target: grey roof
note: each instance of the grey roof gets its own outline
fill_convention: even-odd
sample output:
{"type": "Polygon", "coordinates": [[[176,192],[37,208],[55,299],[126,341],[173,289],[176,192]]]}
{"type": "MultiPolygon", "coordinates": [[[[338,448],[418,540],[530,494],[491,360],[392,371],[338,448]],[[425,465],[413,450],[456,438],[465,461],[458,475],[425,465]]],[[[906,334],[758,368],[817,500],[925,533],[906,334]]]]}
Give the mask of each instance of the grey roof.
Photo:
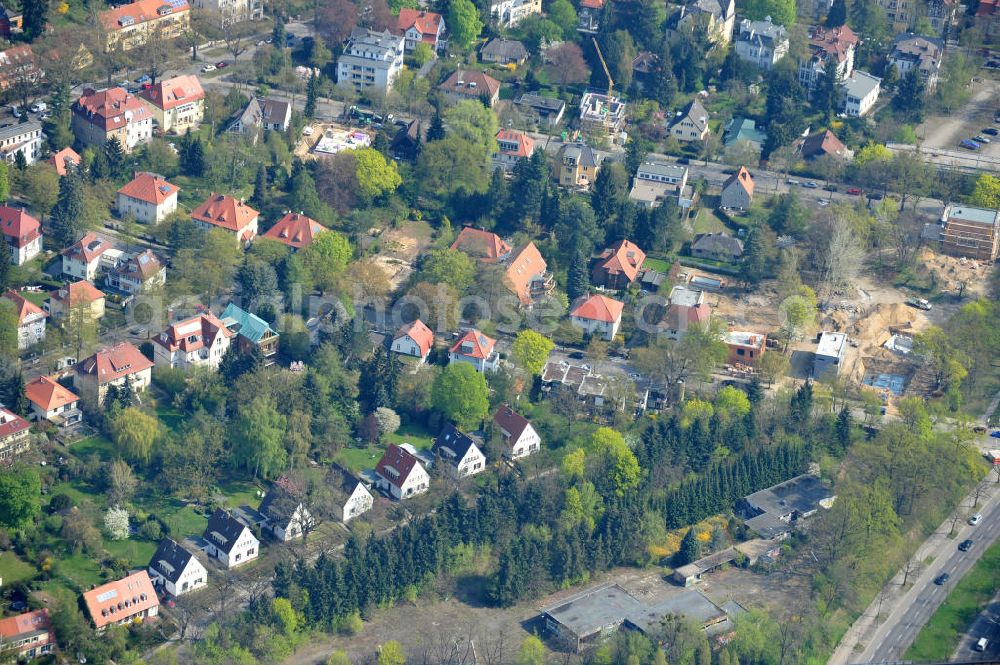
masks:
{"type": "Polygon", "coordinates": [[[0,141],[2,141],[24,135],[33,132],[42,130],[42,124],[36,120],[23,123],[16,123],[9,127],[0,129],[0,141]]]}
{"type": "Polygon", "coordinates": [[[458,430],[452,423],[447,423],[435,440],[433,450],[436,457],[454,466],[459,464],[465,457],[470,449],[478,443],[471,436],[458,430]]]}
{"type": "Polygon", "coordinates": [[[637,173],[647,173],[674,178],[681,179],[687,171],[687,167],[678,164],[656,161],[649,161],[641,164],[637,169],[637,173]]]}
{"type": "Polygon", "coordinates": [[[744,250],[743,241],[724,233],[708,233],[698,236],[692,245],[692,249],[715,253],[724,253],[736,256],[741,256],[744,250]]]}
{"type": "Polygon", "coordinates": [[[370,53],[377,59],[382,59],[395,56],[403,40],[402,36],[396,35],[389,31],[379,32],[360,27],[352,29],[344,54],[351,54],[352,49],[359,49],[364,51],[367,57],[371,58],[370,53]]]}
{"type": "Polygon", "coordinates": [[[217,548],[228,554],[231,550],[247,526],[227,511],[222,509],[217,509],[210,518],[204,533],[204,538],[217,548]]]}
{"type": "Polygon", "coordinates": [[[740,22],[737,40],[765,46],[772,48],[775,43],[787,41],[788,38],[787,31],[783,26],[773,24],[768,16],[765,20],[758,21],[754,20],[744,19],[740,22]]]}
{"type": "Polygon", "coordinates": [[[597,156],[594,150],[588,145],[580,143],[574,144],[564,144],[562,148],[562,153],[564,157],[575,157],[581,166],[590,167],[597,166],[598,162],[597,156]]]}
{"type": "Polygon", "coordinates": [[[828,499],[832,496],[830,487],[817,476],[810,474],[803,474],[769,488],[748,495],[745,499],[755,510],[759,514],[764,513],[780,517],[795,512],[804,513],[816,510],[823,499],[828,499]]]}
{"type": "Polygon", "coordinates": [[[725,612],[699,592],[692,590],[680,591],[654,604],[645,604],[616,584],[603,584],[569,597],[558,604],[542,610],[544,614],[580,638],[595,634],[609,628],[618,628],[625,622],[644,632],[650,632],[658,627],[662,619],[669,614],[676,614],[705,626],[723,621],[727,618],[725,612]]]}
{"type": "Polygon", "coordinates": [[[520,60],[528,58],[529,54],[522,42],[515,40],[507,40],[499,38],[494,38],[481,48],[481,54],[500,59],[520,60]]]}
{"type": "Polygon", "coordinates": [[[565,107],[565,102],[559,99],[547,97],[530,93],[526,93],[519,96],[515,101],[516,104],[521,105],[528,106],[534,109],[538,109],[553,113],[560,113],[565,107]]]}
{"type": "Polygon", "coordinates": [[[179,580],[182,573],[194,555],[171,538],[165,538],[160,543],[148,566],[170,582],[175,583],[179,580]]]}
{"type": "Polygon", "coordinates": [[[260,505],[258,512],[274,524],[281,525],[287,525],[292,519],[296,510],[302,505],[302,501],[287,490],[275,484],[267,493],[260,505]]]}
{"type": "Polygon", "coordinates": [[[327,474],[326,483],[334,497],[338,499],[345,500],[349,498],[354,492],[359,484],[364,484],[360,479],[341,467],[334,465],[327,474]]]}
{"type": "Polygon", "coordinates": [[[695,0],[688,5],[689,9],[697,10],[708,13],[721,18],[724,12],[721,2],[718,0],[695,0]]]}
{"type": "Polygon", "coordinates": [[[995,225],[1000,217],[997,210],[987,209],[961,205],[950,205],[945,208],[943,216],[943,220],[954,219],[979,224],[992,226],[995,225]]]}
{"type": "Polygon", "coordinates": [[[708,125],[708,113],[698,100],[693,100],[684,110],[678,113],[670,123],[671,127],[688,117],[702,132],[708,125]]]}
{"type": "Polygon", "coordinates": [[[882,79],[859,70],[854,70],[850,77],[844,80],[842,84],[847,94],[852,97],[862,99],[879,87],[882,79]]]}

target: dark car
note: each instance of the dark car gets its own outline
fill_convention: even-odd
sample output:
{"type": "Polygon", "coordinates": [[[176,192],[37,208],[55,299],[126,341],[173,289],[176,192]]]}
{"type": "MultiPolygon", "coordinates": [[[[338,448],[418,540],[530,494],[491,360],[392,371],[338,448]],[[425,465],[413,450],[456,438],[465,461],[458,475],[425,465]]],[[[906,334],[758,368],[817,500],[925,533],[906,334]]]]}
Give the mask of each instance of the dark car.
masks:
{"type": "Polygon", "coordinates": [[[933,580],[934,584],[940,586],[944,585],[950,578],[950,573],[942,573],[933,580]]]}
{"type": "Polygon", "coordinates": [[[973,540],[969,539],[966,539],[959,544],[958,547],[959,550],[965,552],[972,548],[973,540]]]}
{"type": "Polygon", "coordinates": [[[875,192],[877,193],[872,193],[869,198],[872,200],[882,200],[884,197],[882,193],[881,193],[875,192]]]}
{"type": "Polygon", "coordinates": [[[585,354],[584,353],[580,351],[576,351],[569,354],[569,358],[576,360],[581,360],[585,358],[585,354]]]}
{"type": "Polygon", "coordinates": [[[982,133],[991,136],[995,136],[1000,135],[1000,131],[992,127],[982,129],[982,133]]]}
{"type": "Polygon", "coordinates": [[[833,192],[837,192],[839,187],[835,184],[829,183],[825,185],[824,184],[823,189],[826,191],[833,192]]]}

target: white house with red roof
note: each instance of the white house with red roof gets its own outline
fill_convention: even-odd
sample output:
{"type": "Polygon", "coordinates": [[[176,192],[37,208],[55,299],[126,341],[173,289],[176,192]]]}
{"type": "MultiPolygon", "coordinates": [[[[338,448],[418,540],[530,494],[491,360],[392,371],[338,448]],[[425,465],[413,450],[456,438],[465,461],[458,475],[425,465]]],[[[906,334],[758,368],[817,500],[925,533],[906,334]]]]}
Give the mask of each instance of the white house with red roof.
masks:
{"type": "Polygon", "coordinates": [[[134,391],[138,393],[143,392],[151,383],[151,370],[153,363],[129,342],[122,342],[112,347],[105,348],[75,364],[73,380],[74,389],[83,397],[96,399],[97,403],[103,403],[108,388],[113,385],[120,386],[129,383],[134,391]]]}
{"type": "Polygon", "coordinates": [[[455,71],[439,85],[439,90],[452,99],[458,101],[465,99],[487,100],[492,107],[497,102],[501,85],[500,81],[482,72],[474,70],[466,70],[460,68],[455,71]]]}
{"type": "Polygon", "coordinates": [[[202,366],[217,369],[230,345],[232,337],[236,334],[227,328],[223,322],[210,311],[173,324],[153,338],[154,362],[157,367],[184,368],[202,366]]]}
{"type": "Polygon", "coordinates": [[[9,261],[15,265],[22,265],[37,256],[42,251],[42,231],[40,222],[35,218],[22,209],[8,206],[0,206],[0,226],[8,251],[9,261]]]}
{"type": "Polygon", "coordinates": [[[25,298],[14,290],[8,290],[2,297],[14,305],[18,323],[18,350],[24,350],[44,340],[46,329],[46,319],[48,315],[44,310],[25,298]]]}
{"type": "Polygon", "coordinates": [[[165,284],[166,280],[166,268],[159,258],[151,250],[147,249],[131,255],[117,263],[115,267],[107,273],[105,283],[107,287],[128,295],[134,295],[165,284]]]}
{"type": "Polygon", "coordinates": [[[524,159],[530,159],[535,149],[535,141],[525,133],[515,130],[501,129],[496,136],[498,150],[492,157],[494,168],[500,168],[507,172],[512,171],[519,160],[524,159]]]}
{"type": "Polygon", "coordinates": [[[79,397],[74,393],[60,384],[55,379],[42,375],[25,384],[25,395],[31,406],[30,417],[34,420],[46,420],[58,424],[72,424],[80,421],[82,416],[79,406],[79,397]]]}
{"type": "Polygon", "coordinates": [[[449,363],[463,362],[471,364],[479,372],[496,371],[499,364],[499,355],[495,349],[496,341],[475,329],[470,329],[464,333],[450,349],[449,354],[449,363]]]}
{"type": "Polygon", "coordinates": [[[151,580],[146,570],[141,570],[124,578],[98,586],[83,593],[84,602],[90,618],[98,632],[102,632],[111,624],[125,625],[142,622],[146,618],[158,616],[159,601],[151,580]]]}
{"type": "Polygon", "coordinates": [[[380,489],[388,492],[393,498],[400,500],[424,493],[429,489],[429,475],[415,455],[404,448],[395,444],[390,444],[375,468],[375,473],[378,479],[376,486],[380,489]]]}
{"type": "Polygon", "coordinates": [[[300,213],[287,212],[278,222],[262,235],[263,238],[271,239],[286,245],[295,251],[309,245],[317,235],[328,230],[316,221],[300,213]]]}
{"type": "Polygon", "coordinates": [[[613,340],[620,326],[624,307],[624,303],[602,295],[592,295],[570,312],[571,323],[583,330],[586,335],[599,336],[609,341],[613,340]]]}
{"type": "Polygon", "coordinates": [[[17,456],[26,452],[30,446],[30,425],[27,420],[0,406],[0,463],[9,464],[17,456]]]}
{"type": "Polygon", "coordinates": [[[685,334],[690,327],[707,325],[711,317],[711,309],[705,301],[703,291],[696,289],[692,289],[682,285],[672,287],[669,298],[670,302],[663,320],[658,327],[670,339],[678,340],[685,334]]]}
{"type": "Polygon", "coordinates": [[[434,336],[432,330],[418,319],[401,327],[394,336],[390,347],[392,351],[399,354],[418,358],[421,363],[425,362],[434,343],[434,336]]]}
{"type": "Polygon", "coordinates": [[[69,168],[75,168],[79,166],[81,162],[81,158],[79,154],[69,146],[55,153],[49,158],[48,162],[53,165],[57,173],[61,177],[67,175],[69,168]]]}
{"type": "Polygon", "coordinates": [[[81,97],[73,104],[71,127],[80,144],[101,147],[112,137],[117,138],[125,151],[129,152],[138,145],[152,140],[153,114],[136,96],[129,93],[123,88],[118,87],[97,91],[86,89],[81,97]]]}
{"type": "Polygon", "coordinates": [[[510,254],[512,250],[511,246],[496,234],[492,232],[465,226],[461,230],[449,249],[459,250],[485,263],[493,263],[506,259],[510,254]]]}
{"type": "Polygon", "coordinates": [[[505,285],[519,300],[523,306],[530,307],[538,301],[551,293],[554,287],[554,277],[547,269],[547,265],[533,241],[513,252],[508,262],[504,277],[505,285]]]}
{"type": "Polygon", "coordinates": [[[112,261],[110,255],[116,251],[112,242],[109,238],[93,232],[89,232],[79,241],[62,251],[62,273],[67,276],[94,282],[101,266],[102,258],[109,253],[109,258],[105,262],[117,263],[116,259],[112,261]]]}
{"type": "Polygon", "coordinates": [[[220,228],[233,234],[240,244],[244,245],[250,242],[257,236],[259,217],[259,213],[243,201],[226,194],[218,194],[213,192],[210,197],[192,211],[191,216],[198,226],[206,231],[215,228],[220,228]]]}
{"type": "Polygon", "coordinates": [[[160,175],[147,172],[136,173],[132,180],[117,191],[116,208],[120,216],[131,215],[137,222],[152,224],[160,222],[177,209],[178,187],[170,183],[160,175]]]}
{"type": "Polygon", "coordinates": [[[204,115],[205,93],[196,75],[183,75],[159,81],[155,85],[140,92],[139,96],[150,110],[160,131],[166,133],[182,134],[201,123],[204,115]]]}
{"type": "Polygon", "coordinates": [[[396,32],[404,37],[404,47],[406,52],[411,52],[419,42],[427,43],[436,53],[438,49],[438,43],[444,33],[445,25],[443,16],[438,13],[405,7],[400,9],[397,21],[396,32]]]}
{"type": "Polygon", "coordinates": [[[0,619],[0,643],[3,647],[4,655],[18,661],[29,661],[35,658],[52,654],[56,647],[56,637],[51,625],[47,609],[41,609],[0,619]]]}
{"type": "Polygon", "coordinates": [[[506,449],[506,455],[515,460],[531,455],[539,450],[541,443],[540,436],[528,420],[503,403],[494,416],[493,422],[499,433],[506,449]]]}

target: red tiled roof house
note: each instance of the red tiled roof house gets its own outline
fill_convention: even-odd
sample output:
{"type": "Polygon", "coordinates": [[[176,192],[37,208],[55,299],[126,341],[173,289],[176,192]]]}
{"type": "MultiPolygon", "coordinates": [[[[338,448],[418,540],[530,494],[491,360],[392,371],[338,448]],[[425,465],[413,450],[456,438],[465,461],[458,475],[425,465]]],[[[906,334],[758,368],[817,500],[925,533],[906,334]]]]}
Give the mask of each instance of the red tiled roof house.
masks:
{"type": "Polygon", "coordinates": [[[89,89],[73,104],[71,125],[73,133],[81,144],[98,147],[103,147],[107,141],[113,137],[117,138],[126,152],[130,152],[136,146],[152,139],[153,115],[139,99],[121,87],[96,91],[89,89]]]}
{"type": "Polygon", "coordinates": [[[592,295],[572,310],[570,314],[570,319],[573,324],[583,330],[586,335],[599,336],[608,341],[612,341],[617,333],[620,326],[625,303],[600,295],[592,295]]]}
{"type": "Polygon", "coordinates": [[[479,372],[496,371],[499,364],[499,355],[495,350],[496,341],[477,330],[470,328],[449,350],[449,363],[464,362],[471,364],[479,372]]]}
{"type": "Polygon", "coordinates": [[[90,618],[98,632],[102,632],[111,624],[125,625],[135,623],[141,623],[144,619],[158,616],[159,600],[146,570],[141,570],[126,577],[94,588],[83,593],[84,602],[90,618]]]}
{"type": "Polygon", "coordinates": [[[449,249],[459,250],[485,263],[493,263],[504,260],[512,251],[511,246],[495,233],[467,226],[462,229],[449,249]]]}
{"type": "Polygon", "coordinates": [[[0,643],[4,655],[10,657],[14,660],[25,661],[53,653],[56,646],[56,638],[49,619],[48,610],[43,608],[38,610],[0,619],[0,643]]]}
{"type": "Polygon", "coordinates": [[[207,231],[213,228],[220,228],[233,234],[241,245],[249,243],[256,237],[258,230],[259,213],[244,202],[228,195],[213,193],[209,198],[191,212],[191,216],[198,226],[207,231]]]}
{"type": "Polygon", "coordinates": [[[144,172],[136,174],[132,180],[117,191],[116,208],[120,217],[131,216],[138,222],[152,224],[160,222],[177,209],[178,187],[170,183],[163,177],[153,173],[144,172]]]}
{"type": "Polygon", "coordinates": [[[20,266],[37,256],[42,251],[42,230],[39,221],[22,209],[8,206],[0,206],[0,226],[8,253],[8,259],[12,264],[20,266]]]}
{"type": "Polygon", "coordinates": [[[513,254],[509,261],[505,276],[505,283],[508,289],[517,296],[521,304],[526,307],[532,306],[535,302],[551,293],[554,287],[554,277],[547,269],[547,265],[534,243],[530,242],[513,254]]]}
{"type": "Polygon", "coordinates": [[[128,382],[136,393],[143,392],[150,383],[153,363],[134,346],[128,342],[122,342],[112,347],[102,349],[89,357],[82,360],[76,364],[73,379],[74,388],[83,398],[95,400],[97,404],[102,404],[108,389],[112,385],[121,386],[128,382]]]}
{"type": "Polygon", "coordinates": [[[39,307],[14,290],[8,290],[2,297],[14,304],[17,317],[18,350],[24,350],[44,340],[46,331],[46,319],[49,315],[39,307]]]}
{"type": "Polygon", "coordinates": [[[151,111],[160,131],[164,133],[183,134],[191,128],[195,128],[202,120],[204,115],[205,93],[196,75],[184,75],[160,81],[155,85],[140,92],[139,96],[151,111]]]}
{"type": "Polygon", "coordinates": [[[622,240],[606,249],[599,255],[591,273],[591,280],[594,285],[614,290],[625,289],[637,279],[646,257],[645,253],[635,244],[627,240],[622,240]]]}
{"type": "Polygon", "coordinates": [[[499,98],[500,82],[487,74],[473,70],[457,69],[438,88],[449,97],[455,100],[472,99],[487,99],[490,106],[494,106],[499,98]]]}
{"type": "Polygon", "coordinates": [[[754,182],[746,167],[741,166],[738,171],[727,179],[722,187],[720,205],[723,209],[738,210],[748,210],[752,204],[754,189],[754,182]]]}
{"type": "Polygon", "coordinates": [[[375,473],[378,478],[377,487],[389,493],[393,498],[400,500],[426,492],[429,488],[429,476],[414,454],[403,447],[391,443],[375,468],[375,473]]]}
{"type": "Polygon", "coordinates": [[[25,384],[25,394],[31,406],[30,417],[35,420],[45,420],[58,424],[72,424],[80,421],[81,415],[79,408],[79,397],[52,378],[43,375],[25,384]]]}
{"type": "Polygon", "coordinates": [[[394,336],[391,345],[391,350],[396,353],[419,358],[420,362],[425,362],[434,343],[434,336],[432,330],[418,319],[401,327],[394,336]]]}
{"type": "Polygon", "coordinates": [[[209,311],[200,315],[175,323],[153,338],[154,362],[157,367],[182,368],[186,369],[195,366],[205,366],[216,370],[230,346],[232,337],[236,334],[227,328],[220,319],[209,311]]]}
{"type": "Polygon", "coordinates": [[[512,171],[519,160],[524,159],[530,159],[535,149],[535,141],[525,133],[513,130],[499,130],[496,136],[498,151],[494,154],[492,159],[495,168],[501,168],[507,172],[512,171]]]}
{"type": "Polygon", "coordinates": [[[312,243],[315,237],[328,230],[316,221],[300,213],[289,212],[265,233],[261,237],[282,243],[296,251],[312,243]]]}
{"type": "Polygon", "coordinates": [[[66,176],[69,168],[74,168],[79,166],[81,161],[80,155],[70,147],[66,147],[52,155],[49,159],[49,163],[53,165],[60,177],[66,176]]]}
{"type": "Polygon", "coordinates": [[[444,18],[438,13],[405,7],[400,9],[396,28],[396,32],[404,37],[404,47],[406,52],[411,52],[417,44],[422,42],[427,44],[436,52],[438,48],[438,43],[445,30],[444,18]]]}
{"type": "Polygon", "coordinates": [[[90,231],[81,240],[62,251],[62,274],[77,279],[83,279],[93,282],[101,266],[102,257],[115,251],[113,243],[105,236],[90,231]]]}
{"type": "Polygon", "coordinates": [[[30,446],[30,424],[23,418],[0,406],[0,463],[9,464],[17,456],[27,452],[30,446]]]}

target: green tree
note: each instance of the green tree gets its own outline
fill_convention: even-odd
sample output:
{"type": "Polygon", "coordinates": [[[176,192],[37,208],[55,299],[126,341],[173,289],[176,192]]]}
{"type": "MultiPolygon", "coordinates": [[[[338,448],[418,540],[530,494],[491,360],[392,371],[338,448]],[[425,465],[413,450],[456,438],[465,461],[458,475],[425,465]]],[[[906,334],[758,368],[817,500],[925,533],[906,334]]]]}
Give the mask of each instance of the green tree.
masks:
{"type": "Polygon", "coordinates": [[[307,86],[307,95],[303,113],[306,118],[311,119],[315,117],[318,92],[318,76],[314,69],[310,76],[307,86]]]}
{"type": "Polygon", "coordinates": [[[529,635],[522,643],[517,656],[517,665],[544,665],[545,661],[545,649],[541,640],[536,635],[529,635]]]}
{"type": "Polygon", "coordinates": [[[364,199],[369,201],[394,192],[402,182],[395,162],[388,160],[379,152],[371,148],[362,148],[353,152],[356,164],[356,175],[359,191],[364,199]]]}
{"type": "Polygon", "coordinates": [[[498,127],[496,115],[493,110],[474,100],[463,100],[446,110],[444,117],[450,136],[455,136],[465,139],[480,148],[484,157],[497,151],[496,138],[498,127]]]}
{"type": "Polygon", "coordinates": [[[287,425],[287,420],[277,409],[274,399],[268,395],[260,394],[249,403],[239,408],[232,424],[233,439],[232,461],[234,465],[253,472],[253,478],[262,477],[266,479],[283,470],[287,463],[287,453],[283,445],[284,435],[287,425]]]}
{"type": "Polygon", "coordinates": [[[989,174],[983,173],[977,178],[972,196],[972,200],[975,205],[987,208],[1000,208],[1000,178],[989,174]]]}
{"type": "Polygon", "coordinates": [[[378,652],[377,665],[405,665],[406,661],[405,653],[402,646],[398,641],[391,640],[380,646],[378,652]]]}
{"type": "Polygon", "coordinates": [[[83,183],[76,171],[72,171],[59,180],[58,195],[55,205],[52,209],[48,233],[56,245],[60,247],[65,247],[75,242],[78,238],[81,229],[80,222],[83,215],[84,204],[83,197],[83,183]]]}
{"type": "Polygon", "coordinates": [[[922,118],[925,101],[926,86],[918,68],[914,66],[904,74],[900,79],[896,93],[891,102],[893,110],[905,115],[912,121],[919,122],[922,118]]]}
{"type": "Polygon", "coordinates": [[[579,448],[566,454],[563,458],[561,465],[562,471],[568,480],[582,480],[585,474],[586,452],[583,448],[579,448]]]}
{"type": "Polygon", "coordinates": [[[465,362],[449,364],[436,378],[431,391],[431,401],[434,408],[449,420],[453,421],[461,427],[475,427],[487,415],[489,407],[489,392],[485,377],[470,364],[465,362]]]}
{"type": "Polygon", "coordinates": [[[449,0],[447,18],[447,23],[451,38],[450,42],[463,49],[468,48],[474,40],[478,38],[483,28],[478,9],[470,0],[449,0]]]}
{"type": "Polygon", "coordinates": [[[693,526],[687,532],[682,540],[677,556],[677,561],[678,565],[686,565],[695,561],[701,557],[701,544],[697,536],[696,530],[693,526]]]}
{"type": "Polygon", "coordinates": [[[548,19],[557,25],[562,27],[564,40],[571,40],[576,37],[576,27],[578,23],[577,13],[572,3],[567,0],[555,0],[548,6],[548,19]]]}
{"type": "Polygon", "coordinates": [[[114,419],[111,424],[115,442],[122,450],[127,458],[135,463],[144,465],[148,464],[152,456],[154,446],[160,437],[161,425],[158,419],[154,416],[150,415],[135,407],[128,407],[121,411],[114,419]]]}
{"type": "Polygon", "coordinates": [[[316,287],[324,291],[332,290],[336,286],[339,276],[343,274],[352,255],[352,249],[347,239],[340,233],[333,231],[328,231],[318,234],[311,243],[299,253],[316,287]]]}
{"type": "Polygon", "coordinates": [[[607,479],[611,482],[611,487],[617,495],[622,496],[638,486],[641,476],[641,469],[634,454],[621,434],[607,427],[601,427],[592,435],[590,444],[592,449],[603,458],[607,474],[607,479]]]}
{"type": "Polygon", "coordinates": [[[846,23],[848,15],[848,9],[846,0],[833,0],[832,4],[825,20],[825,25],[830,28],[842,26],[846,23]]]}
{"type": "Polygon", "coordinates": [[[43,34],[48,20],[49,4],[48,0],[25,0],[21,3],[22,11],[23,30],[26,41],[32,42],[43,34]]]}
{"type": "Polygon", "coordinates": [[[725,386],[719,390],[713,403],[715,408],[715,412],[725,421],[733,419],[742,418],[749,414],[751,410],[751,404],[747,394],[743,390],[730,386],[725,386]]]}
{"type": "Polygon", "coordinates": [[[823,114],[827,121],[839,111],[842,102],[841,83],[838,73],[838,63],[836,58],[827,58],[824,67],[824,71],[817,81],[812,97],[812,105],[815,111],[823,114]]]}
{"type": "Polygon", "coordinates": [[[325,665],[353,665],[353,663],[344,651],[338,650],[331,653],[326,662],[325,665]]]}
{"type": "Polygon", "coordinates": [[[511,347],[511,355],[520,366],[533,376],[540,375],[550,353],[555,345],[550,339],[532,330],[522,330],[518,334],[511,347]]]}
{"type": "Polygon", "coordinates": [[[794,0],[748,0],[743,9],[743,13],[750,19],[762,20],[769,15],[774,23],[788,27],[794,26],[796,19],[796,4],[794,0]]]}
{"type": "Polygon", "coordinates": [[[474,281],[476,273],[476,266],[472,258],[467,254],[458,250],[448,249],[440,249],[430,251],[420,267],[421,280],[431,283],[444,283],[450,285],[459,293],[464,293],[474,281]]]}
{"type": "Polygon", "coordinates": [[[267,299],[274,297],[278,291],[278,279],[275,269],[270,265],[258,260],[246,260],[237,273],[236,277],[238,283],[244,308],[250,308],[254,305],[259,305],[267,299]]]}
{"type": "Polygon", "coordinates": [[[0,162],[0,203],[6,204],[10,196],[10,184],[8,167],[6,162],[0,162]]]}
{"type": "Polygon", "coordinates": [[[40,513],[41,494],[41,482],[37,471],[16,466],[11,468],[0,469],[0,526],[11,529],[18,530],[29,526],[34,522],[40,513]]]}
{"type": "Polygon", "coordinates": [[[430,135],[418,158],[416,171],[422,193],[427,196],[442,197],[463,189],[468,192],[485,192],[489,183],[490,175],[488,156],[483,145],[449,133],[445,138],[431,141],[430,135]]]}
{"type": "Polygon", "coordinates": [[[251,203],[258,208],[261,208],[267,204],[268,198],[268,184],[267,169],[262,163],[258,168],[255,180],[254,189],[251,199],[251,203]]]}
{"type": "MultiPolygon", "coordinates": [[[[48,163],[40,161],[29,166],[27,170],[19,176],[20,189],[27,200],[30,208],[41,216],[42,222],[49,215],[57,201],[61,185],[61,180],[54,168],[48,163]]],[[[59,245],[60,249],[65,245],[59,245]]]]}
{"type": "Polygon", "coordinates": [[[432,47],[428,44],[424,42],[420,42],[415,45],[411,55],[418,68],[421,67],[434,58],[434,52],[432,47]]]}
{"type": "MultiPolygon", "coordinates": [[[[4,357],[12,359],[17,358],[18,352],[18,316],[16,307],[13,302],[6,299],[0,299],[0,358],[4,357]]],[[[6,262],[8,257],[2,256],[0,260],[6,262]]]]}
{"type": "Polygon", "coordinates": [[[291,637],[298,631],[298,615],[288,599],[279,597],[271,600],[271,610],[273,621],[279,628],[286,637],[291,637]]]}

